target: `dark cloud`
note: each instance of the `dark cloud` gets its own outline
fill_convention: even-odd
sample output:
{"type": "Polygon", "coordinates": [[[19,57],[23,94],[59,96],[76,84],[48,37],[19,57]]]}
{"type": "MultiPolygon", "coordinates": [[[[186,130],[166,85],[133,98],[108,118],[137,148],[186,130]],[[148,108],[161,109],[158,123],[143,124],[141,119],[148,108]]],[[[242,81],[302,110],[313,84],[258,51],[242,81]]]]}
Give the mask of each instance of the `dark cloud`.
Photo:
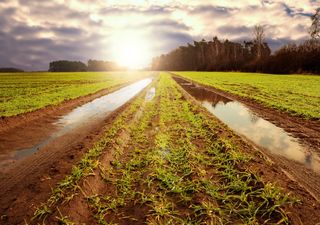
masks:
{"type": "Polygon", "coordinates": [[[293,8],[284,3],[282,4],[286,13],[291,17],[298,16],[296,15],[301,16],[310,17],[314,14],[311,13],[301,12],[301,10],[299,11],[297,11],[293,8]]]}
{"type": "Polygon", "coordinates": [[[58,35],[66,36],[67,35],[75,36],[80,35],[83,33],[83,29],[71,27],[54,27],[50,29],[50,30],[54,32],[58,35]]]}
{"type": "Polygon", "coordinates": [[[294,10],[284,3],[282,4],[284,8],[286,13],[290,16],[294,16],[294,10]]]}
{"type": "Polygon", "coordinates": [[[231,8],[223,7],[208,5],[201,5],[192,9],[191,12],[195,14],[201,14],[199,15],[208,14],[214,16],[224,17],[228,17],[232,12],[236,10],[237,9],[231,8]]]}
{"type": "Polygon", "coordinates": [[[154,35],[154,39],[160,40],[156,46],[157,46],[156,50],[158,54],[165,53],[174,49],[178,47],[178,46],[185,45],[185,44],[193,42],[193,40],[194,38],[190,35],[186,33],[180,33],[172,31],[173,32],[162,31],[164,32],[159,32],[152,34],[154,35]]]}
{"type": "Polygon", "coordinates": [[[12,7],[8,7],[10,8],[3,9],[1,12],[1,15],[4,16],[10,16],[16,13],[17,9],[12,7]]]}
{"type": "Polygon", "coordinates": [[[226,35],[240,35],[247,34],[247,35],[252,33],[252,29],[251,27],[243,26],[239,26],[225,25],[227,26],[222,26],[217,29],[218,32],[223,34],[226,35]]]}
{"type": "Polygon", "coordinates": [[[25,24],[20,24],[11,28],[10,34],[15,37],[18,36],[23,36],[25,37],[30,35],[36,37],[37,34],[42,31],[43,31],[47,30],[41,27],[39,27],[33,26],[35,27],[24,25],[25,24]]]}
{"type": "Polygon", "coordinates": [[[103,43],[103,37],[93,34],[88,37],[79,36],[82,32],[82,30],[67,27],[55,28],[50,28],[46,29],[37,27],[17,26],[8,33],[0,32],[0,57],[0,67],[12,66],[32,70],[47,70],[49,62],[53,60],[65,59],[72,60],[81,60],[85,61],[89,58],[100,58],[104,56],[104,50],[100,48],[103,43]],[[50,30],[64,37],[69,35],[73,37],[73,39],[69,40],[60,41],[60,39],[55,39],[35,37],[28,37],[28,35],[24,35],[24,37],[18,39],[17,36],[23,34],[32,34],[36,35],[39,31],[50,30]],[[96,45],[92,45],[93,42],[96,45]]]}
{"type": "Polygon", "coordinates": [[[16,11],[16,9],[14,8],[11,7],[2,9],[0,7],[0,26],[2,30],[7,27],[10,23],[10,21],[9,21],[13,14],[14,15],[16,11]]]}
{"type": "Polygon", "coordinates": [[[176,21],[170,20],[166,19],[168,20],[159,20],[150,22],[147,24],[146,25],[150,27],[156,27],[157,29],[161,27],[163,28],[167,28],[177,30],[186,30],[184,31],[190,30],[190,27],[185,24],[176,21]]]}

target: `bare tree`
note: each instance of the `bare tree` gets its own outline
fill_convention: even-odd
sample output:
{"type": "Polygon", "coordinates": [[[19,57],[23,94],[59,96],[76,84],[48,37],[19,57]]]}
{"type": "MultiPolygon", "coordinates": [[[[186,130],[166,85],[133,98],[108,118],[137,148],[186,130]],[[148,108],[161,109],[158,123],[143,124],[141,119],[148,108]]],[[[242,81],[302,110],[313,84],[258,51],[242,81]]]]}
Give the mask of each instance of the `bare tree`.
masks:
{"type": "Polygon", "coordinates": [[[264,27],[261,25],[257,25],[255,26],[254,27],[253,33],[254,37],[254,41],[257,45],[257,58],[260,59],[262,55],[262,51],[263,43],[265,38],[265,34],[264,27]]]}
{"type": "Polygon", "coordinates": [[[320,39],[320,8],[318,8],[313,16],[311,17],[312,23],[310,30],[310,34],[312,39],[315,40],[320,39]]]}

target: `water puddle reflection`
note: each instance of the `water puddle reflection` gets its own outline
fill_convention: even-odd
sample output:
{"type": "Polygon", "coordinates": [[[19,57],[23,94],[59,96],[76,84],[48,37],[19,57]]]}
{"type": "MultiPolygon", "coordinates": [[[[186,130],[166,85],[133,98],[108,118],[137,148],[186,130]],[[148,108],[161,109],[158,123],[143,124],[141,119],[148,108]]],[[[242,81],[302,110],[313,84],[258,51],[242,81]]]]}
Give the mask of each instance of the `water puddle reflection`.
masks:
{"type": "Polygon", "coordinates": [[[256,144],[270,151],[274,154],[277,154],[285,157],[291,160],[294,160],[303,164],[307,167],[317,172],[320,172],[320,158],[315,154],[307,151],[299,144],[297,139],[292,137],[283,129],[258,116],[242,103],[232,100],[217,94],[215,92],[207,90],[184,80],[177,78],[174,79],[190,94],[195,98],[210,112],[222,121],[227,124],[230,128],[243,135],[256,144]]]}
{"type": "Polygon", "coordinates": [[[146,102],[147,101],[151,101],[155,96],[156,91],[155,87],[153,87],[149,89],[145,97],[146,102]]]}
{"type": "MultiPolygon", "coordinates": [[[[116,91],[96,99],[90,102],[76,108],[68,114],[62,117],[54,123],[58,127],[58,131],[54,133],[50,136],[36,145],[31,148],[27,149],[23,149],[11,152],[7,154],[0,155],[0,167],[4,166],[14,161],[20,160],[29,156],[33,154],[53,140],[66,134],[73,131],[74,129],[78,127],[104,118],[110,113],[118,108],[123,105],[135,96],[145,88],[151,83],[153,78],[148,78],[141,80],[120,89],[116,91]]],[[[155,88],[153,92],[155,93],[155,88]]],[[[152,98],[152,93],[150,95],[152,98]]]]}

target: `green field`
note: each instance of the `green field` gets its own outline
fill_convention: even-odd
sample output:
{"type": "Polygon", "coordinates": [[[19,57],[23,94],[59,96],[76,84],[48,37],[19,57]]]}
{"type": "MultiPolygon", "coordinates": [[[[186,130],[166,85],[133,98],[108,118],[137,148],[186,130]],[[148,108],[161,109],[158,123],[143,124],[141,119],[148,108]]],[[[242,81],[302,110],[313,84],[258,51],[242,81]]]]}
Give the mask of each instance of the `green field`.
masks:
{"type": "MultiPolygon", "coordinates": [[[[311,210],[316,203],[301,189],[296,191],[290,179],[268,158],[249,143],[243,140],[193,99],[168,73],[163,72],[155,76],[152,82],[113,117],[101,125],[99,135],[94,139],[82,140],[88,147],[80,148],[81,154],[77,160],[54,163],[58,176],[48,174],[48,181],[56,179],[49,189],[40,189],[41,198],[34,198],[34,191],[27,195],[38,200],[30,206],[33,214],[22,215],[26,224],[202,224],[295,224],[298,219],[302,221],[311,218],[312,223],[319,220],[319,215],[311,210]],[[61,173],[58,169],[69,163],[67,171],[61,173]],[[151,99],[146,98],[151,90],[155,90],[155,96],[151,99]]],[[[65,100],[93,93],[106,88],[111,90],[118,85],[149,76],[150,72],[115,72],[110,73],[37,73],[1,74],[0,111],[2,116],[9,116],[31,111],[50,105],[58,104],[65,100]]],[[[316,104],[319,100],[319,92],[316,88],[319,78],[314,76],[287,76],[256,74],[228,73],[197,73],[181,72],[180,75],[192,80],[243,96],[253,98],[267,105],[309,118],[319,118],[319,110],[316,104]],[[300,107],[294,108],[295,101],[300,107]],[[280,105],[271,105],[275,102],[280,105]],[[301,85],[309,87],[304,89],[301,85]]],[[[6,220],[17,218],[15,212],[8,209],[1,217],[6,220]]],[[[36,185],[44,185],[45,179],[36,185]]]]}
{"type": "Polygon", "coordinates": [[[221,125],[218,121],[202,111],[198,105],[186,100],[176,83],[166,74],[162,74],[159,81],[153,83],[156,88],[156,95],[152,101],[145,102],[145,93],[141,95],[122,113],[118,116],[110,129],[106,129],[103,138],[88,151],[77,165],[73,167],[72,172],[54,188],[51,197],[35,211],[33,221],[64,224],[129,224],[191,224],[284,224],[289,222],[285,207],[294,202],[276,186],[268,182],[264,182],[255,171],[251,170],[249,165],[259,160],[256,156],[247,154],[238,139],[225,127],[221,125]],[[86,210],[87,217],[80,217],[74,212],[74,208],[79,206],[80,201],[82,210],[86,210]]]}
{"type": "Polygon", "coordinates": [[[144,77],[151,73],[119,72],[82,72],[80,73],[11,73],[13,74],[6,73],[0,74],[0,116],[4,116],[7,117],[36,110],[49,105],[56,105],[64,101],[97,92],[102,89],[110,88],[120,84],[144,77]]]}
{"type": "Polygon", "coordinates": [[[281,110],[297,116],[301,116],[307,119],[320,119],[320,76],[302,75],[276,75],[252,73],[220,72],[177,72],[175,73],[202,84],[208,85],[227,92],[255,100],[266,106],[281,110]]]}

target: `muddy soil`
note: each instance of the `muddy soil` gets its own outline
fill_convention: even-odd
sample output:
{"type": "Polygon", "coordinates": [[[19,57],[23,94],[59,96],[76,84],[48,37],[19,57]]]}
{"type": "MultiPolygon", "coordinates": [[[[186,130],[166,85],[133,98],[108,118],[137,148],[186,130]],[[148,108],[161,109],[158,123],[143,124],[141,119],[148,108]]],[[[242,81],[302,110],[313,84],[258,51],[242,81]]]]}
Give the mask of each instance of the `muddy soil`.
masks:
{"type": "MultiPolygon", "coordinates": [[[[101,123],[93,124],[67,136],[60,137],[54,144],[48,146],[32,156],[16,164],[9,168],[2,174],[0,174],[0,214],[1,217],[0,224],[23,224],[25,218],[30,219],[35,209],[41,202],[45,202],[51,193],[51,190],[59,180],[63,179],[65,175],[70,173],[71,168],[82,156],[88,148],[101,137],[103,128],[106,129],[110,126],[119,113],[123,111],[133,100],[132,100],[111,114],[101,123]]],[[[320,221],[320,215],[317,213],[320,209],[320,205],[310,193],[314,193],[308,189],[307,185],[300,182],[303,178],[309,181],[316,178],[310,178],[301,173],[299,179],[291,174],[296,168],[285,159],[264,155],[270,159],[269,164],[260,153],[261,149],[257,149],[253,152],[251,143],[244,141],[239,137],[238,144],[245,151],[256,156],[256,159],[249,165],[247,165],[250,170],[255,171],[266,181],[277,183],[287,191],[292,193],[300,199],[301,203],[292,208],[288,206],[289,216],[293,224],[313,224],[320,221]]],[[[86,202],[80,196],[75,198],[71,204],[65,204],[61,208],[64,212],[68,212],[77,221],[87,221],[90,225],[94,220],[86,202]]],[[[88,192],[96,193],[101,191],[100,181],[95,177],[90,177],[83,185],[84,189],[88,192]]],[[[37,124],[42,119],[49,124],[48,115],[52,115],[53,119],[59,117],[59,110],[52,108],[52,112],[30,119],[31,123],[37,124]]],[[[8,124],[7,128],[2,132],[8,132],[11,128],[19,130],[19,126],[24,127],[28,127],[28,121],[22,125],[14,122],[7,121],[2,124],[8,124]]],[[[124,145],[130,142],[130,134],[122,133],[119,138],[122,140],[124,145]]],[[[109,165],[111,159],[110,152],[101,157],[105,165],[109,165]]],[[[196,100],[181,88],[185,98],[197,104],[196,100]]],[[[313,187],[320,187],[316,180],[307,183],[313,187]]],[[[211,114],[204,109],[200,111],[216,120],[211,114]]],[[[136,121],[144,111],[137,111],[138,118],[133,118],[132,122],[136,121]]],[[[49,224],[56,224],[56,220],[53,215],[49,224]]],[[[150,130],[155,129],[155,125],[151,124],[150,130]]],[[[70,106],[69,111],[76,106],[72,107],[70,106]]],[[[77,103],[80,105],[84,103],[77,103]]]]}
{"type": "Polygon", "coordinates": [[[192,80],[185,78],[173,73],[170,73],[178,79],[186,80],[190,82],[205,88],[214,92],[220,95],[239,102],[243,103],[255,112],[265,119],[282,128],[293,136],[299,139],[299,141],[305,145],[307,145],[320,153],[320,121],[312,120],[307,120],[303,118],[299,117],[293,116],[285,112],[270,108],[263,105],[254,100],[246,98],[229,93],[222,91],[211,86],[200,84],[192,80]]]}
{"type": "MultiPolygon", "coordinates": [[[[62,204],[64,203],[58,205],[60,211],[63,215],[67,215],[70,220],[76,224],[81,224],[84,222],[87,224],[96,224],[97,220],[93,216],[92,210],[88,204],[88,201],[86,200],[86,196],[90,196],[101,195],[111,193],[112,189],[109,185],[106,186],[106,182],[102,178],[101,174],[106,173],[105,171],[109,170],[111,166],[111,163],[114,159],[115,149],[121,149],[124,153],[123,158],[133,150],[137,146],[132,146],[132,140],[131,136],[133,135],[130,130],[123,129],[117,136],[116,140],[117,139],[121,140],[114,145],[105,149],[103,153],[100,158],[100,167],[95,172],[95,176],[91,176],[83,179],[80,185],[82,190],[80,194],[80,192],[71,200],[66,204],[62,204]]],[[[145,101],[134,114],[130,117],[126,119],[126,124],[128,127],[139,122],[145,111],[145,101]]],[[[49,216],[45,221],[49,224],[56,224],[60,222],[56,218],[59,217],[59,213],[56,209],[53,214],[49,216]]],[[[145,100],[149,101],[153,98],[153,94],[155,90],[153,86],[147,93],[145,100]]],[[[131,224],[128,220],[126,224],[131,224]]]]}
{"type": "Polygon", "coordinates": [[[9,132],[18,131],[23,127],[28,127],[33,125],[32,122],[38,126],[42,121],[53,121],[60,116],[65,114],[69,112],[76,107],[84,104],[102,96],[126,86],[135,81],[124,83],[123,84],[117,85],[113,87],[101,90],[95,93],[69,100],[67,100],[57,105],[50,105],[35,111],[30,112],[22,114],[16,116],[6,117],[0,117],[0,134],[4,134],[5,132],[9,132]],[[17,129],[12,131],[15,127],[17,129]]]}
{"type": "MultiPolygon", "coordinates": [[[[11,151],[30,148],[38,143],[46,137],[53,133],[58,128],[52,123],[58,120],[62,116],[68,113],[75,108],[107,94],[128,85],[130,83],[126,83],[121,85],[118,85],[112,88],[102,90],[96,93],[74,99],[66,101],[56,106],[48,106],[44,108],[31,112],[23,114],[17,116],[7,117],[0,118],[0,155],[10,153],[11,151]]],[[[3,171],[9,168],[1,168],[0,175],[3,171]]],[[[10,167],[10,165],[6,165],[6,167],[10,167]]]]}
{"type": "MultiPolygon", "coordinates": [[[[72,132],[57,138],[34,154],[20,161],[14,161],[2,168],[0,174],[0,224],[22,224],[25,217],[32,217],[35,207],[47,199],[56,183],[64,178],[66,174],[69,174],[72,166],[80,160],[85,152],[102,136],[103,130],[108,128],[114,120],[133,100],[131,100],[102,119],[85,124],[72,132]]],[[[102,90],[97,93],[65,102],[55,107],[51,106],[45,108],[34,112],[14,117],[0,119],[0,140],[2,153],[7,149],[16,149],[29,147],[39,142],[42,138],[47,136],[55,131],[55,127],[51,124],[58,119],[61,115],[65,115],[73,109],[88,102],[128,85],[130,83],[126,83],[108,90],[102,90]]]]}
{"type": "MultiPolygon", "coordinates": [[[[297,168],[292,165],[292,161],[288,160],[283,157],[278,158],[268,154],[253,143],[247,140],[245,137],[235,134],[238,138],[237,146],[245,152],[255,157],[251,162],[246,165],[246,169],[250,171],[255,171],[256,174],[261,177],[264,182],[271,182],[280,186],[284,192],[293,194],[301,202],[293,207],[287,207],[289,214],[288,214],[292,224],[317,224],[320,220],[320,205],[319,196],[320,192],[314,192],[314,190],[319,191],[320,183],[320,177],[314,177],[315,174],[309,171],[312,175],[312,179],[308,176],[304,177],[308,182],[307,183],[303,182],[303,177],[300,177],[302,179],[296,179],[292,174],[294,168],[298,170],[305,170],[303,165],[297,168]]],[[[179,86],[180,91],[184,94],[185,98],[194,104],[198,104],[198,101],[187,92],[183,88],[179,86]]],[[[205,109],[202,107],[200,111],[208,116],[213,118],[214,121],[218,119],[205,109]]],[[[303,176],[303,173],[298,174],[303,176]]]]}
{"type": "MultiPolygon", "coordinates": [[[[316,121],[308,121],[298,117],[294,117],[286,113],[265,107],[255,101],[230,94],[209,86],[202,85],[188,79],[182,78],[173,74],[175,79],[178,83],[187,81],[205,89],[215,92],[223,97],[243,103],[259,116],[282,128],[294,137],[297,138],[301,145],[305,147],[306,151],[311,151],[318,155],[320,150],[320,122],[316,121]]],[[[240,135],[247,142],[256,147],[256,149],[262,153],[274,163],[278,165],[281,170],[294,182],[298,183],[304,189],[320,204],[320,174],[308,168],[304,165],[286,158],[282,156],[273,154],[269,151],[257,145],[244,136],[240,135]]]]}
{"type": "MultiPolygon", "coordinates": [[[[255,157],[256,158],[246,165],[246,170],[253,171],[261,177],[264,182],[271,182],[275,183],[283,188],[285,192],[289,192],[301,200],[301,204],[296,204],[293,206],[287,206],[286,211],[288,211],[290,220],[292,224],[314,224],[320,221],[320,216],[317,212],[320,210],[320,206],[314,198],[297,182],[290,179],[278,164],[270,161],[252,147],[252,144],[245,141],[240,137],[237,137],[237,144],[241,150],[255,157]]],[[[98,168],[94,176],[88,177],[81,182],[81,188],[86,195],[78,194],[70,202],[59,204],[58,206],[63,215],[67,215],[69,219],[77,224],[85,222],[88,224],[96,224],[97,220],[93,216],[92,208],[88,204],[85,197],[99,194],[103,195],[115,192],[110,185],[101,179],[100,172],[98,168]]],[[[124,208],[124,215],[134,215],[134,217],[139,219],[135,221],[126,220],[110,216],[115,221],[119,220],[119,224],[141,224],[141,221],[145,221],[146,214],[151,209],[147,208],[142,208],[137,205],[133,205],[132,207],[128,206],[124,208]]],[[[130,152],[136,146],[130,146],[131,141],[130,137],[130,133],[123,132],[116,138],[122,140],[117,148],[123,149],[124,155],[120,158],[125,162],[129,162],[130,158],[130,152]]],[[[152,146],[153,135],[159,126],[158,118],[156,117],[151,122],[145,132],[146,132],[149,141],[148,144],[152,146]]],[[[112,155],[114,148],[109,148],[100,159],[104,169],[108,169],[112,160],[112,155]]],[[[139,111],[135,115],[127,124],[135,123],[140,118],[143,112],[143,104],[139,111]]],[[[58,224],[57,216],[59,215],[57,211],[47,219],[48,224],[58,224]]],[[[183,94],[184,98],[192,103],[197,104],[197,102],[194,98],[181,88],[180,90],[183,94]]],[[[197,113],[202,113],[216,121],[216,118],[202,107],[197,113]]],[[[227,128],[223,127],[221,131],[227,135],[234,135],[227,128]]]]}

